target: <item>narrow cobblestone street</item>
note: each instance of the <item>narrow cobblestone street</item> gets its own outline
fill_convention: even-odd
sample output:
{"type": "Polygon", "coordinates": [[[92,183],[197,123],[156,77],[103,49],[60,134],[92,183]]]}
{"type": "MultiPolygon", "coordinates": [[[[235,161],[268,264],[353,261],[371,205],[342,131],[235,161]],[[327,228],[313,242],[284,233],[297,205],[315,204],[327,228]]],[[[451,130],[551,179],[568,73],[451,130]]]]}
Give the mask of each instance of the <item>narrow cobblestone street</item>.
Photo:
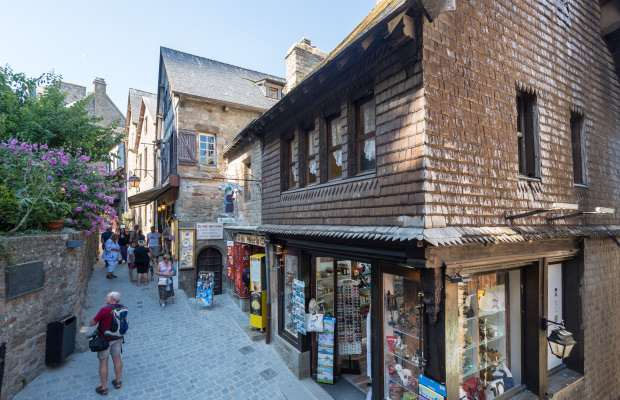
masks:
{"type": "MultiPolygon", "coordinates": [[[[176,291],[175,301],[163,310],[159,308],[156,282],[149,282],[148,287],[138,287],[129,282],[126,263],[116,267],[117,279],[107,281],[101,261],[96,267],[89,285],[85,314],[91,319],[104,304],[104,296],[111,291],[121,291],[123,303],[130,309],[130,329],[123,345],[123,362],[122,389],[115,390],[110,382],[114,377],[110,359],[109,391],[108,398],[125,399],[290,399],[331,399],[311,380],[300,381],[290,372],[273,347],[265,345],[264,341],[252,342],[242,328],[249,324],[249,317],[238,308],[226,294],[216,296],[212,310],[197,309],[181,290],[176,291]]],[[[96,355],[89,351],[84,353],[75,353],[58,367],[48,368],[16,396],[15,400],[48,399],[93,399],[102,398],[93,390],[100,385],[96,355]]]]}

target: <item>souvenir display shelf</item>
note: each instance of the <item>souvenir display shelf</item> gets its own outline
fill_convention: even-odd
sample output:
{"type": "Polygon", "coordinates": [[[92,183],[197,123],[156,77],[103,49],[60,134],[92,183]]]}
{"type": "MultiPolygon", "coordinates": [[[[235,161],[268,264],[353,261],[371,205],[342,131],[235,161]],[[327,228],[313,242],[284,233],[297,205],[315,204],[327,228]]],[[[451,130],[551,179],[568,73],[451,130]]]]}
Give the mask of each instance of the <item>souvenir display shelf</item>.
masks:
{"type": "Polygon", "coordinates": [[[357,280],[346,279],[338,282],[338,347],[338,351],[340,355],[357,355],[362,353],[362,333],[360,313],[360,298],[357,280]]]}
{"type": "MultiPolygon", "coordinates": [[[[334,265],[333,258],[317,257],[316,298],[319,313],[323,313],[327,317],[335,317],[334,310],[335,289],[334,286],[334,265]]],[[[351,273],[350,261],[338,261],[337,266],[337,280],[339,282],[345,279],[350,279],[351,273]]]]}
{"type": "Polygon", "coordinates": [[[466,392],[472,384],[480,384],[481,388],[486,391],[487,384],[494,380],[493,376],[498,368],[507,371],[506,362],[506,314],[504,296],[504,284],[488,288],[472,289],[472,284],[460,283],[459,288],[460,301],[458,316],[459,338],[458,344],[459,358],[460,384],[462,393],[466,392]],[[493,297],[492,301],[484,295],[493,297]]]}

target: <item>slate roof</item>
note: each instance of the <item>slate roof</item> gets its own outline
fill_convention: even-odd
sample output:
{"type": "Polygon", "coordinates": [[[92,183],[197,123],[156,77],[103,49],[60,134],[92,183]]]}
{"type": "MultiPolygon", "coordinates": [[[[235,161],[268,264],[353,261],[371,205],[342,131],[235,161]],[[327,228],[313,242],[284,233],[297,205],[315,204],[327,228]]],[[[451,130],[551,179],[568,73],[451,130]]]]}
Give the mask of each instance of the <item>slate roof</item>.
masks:
{"type": "Polygon", "coordinates": [[[141,102],[143,97],[148,98],[152,98],[156,102],[157,95],[153,93],[148,92],[136,89],[130,88],[129,91],[129,100],[131,107],[131,122],[136,124],[138,123],[141,107],[141,102]]]}
{"type": "Polygon", "coordinates": [[[488,227],[457,227],[435,228],[428,229],[420,228],[386,227],[378,226],[346,226],[304,225],[266,225],[259,226],[258,231],[262,233],[304,237],[380,240],[385,241],[424,241],[435,246],[444,246],[483,243],[508,243],[533,241],[586,236],[587,237],[606,237],[610,235],[620,236],[620,226],[556,226],[552,225],[540,226],[510,226],[488,227]]]}
{"type": "Polygon", "coordinates": [[[263,109],[270,109],[278,100],[266,97],[263,92],[254,82],[267,78],[280,82],[284,87],[285,79],[231,65],[170,49],[161,46],[161,54],[171,88],[175,92],[231,103],[263,109]]]}
{"type": "Polygon", "coordinates": [[[157,96],[153,94],[151,97],[151,95],[147,96],[143,96],[142,99],[145,103],[146,107],[152,115],[155,115],[156,111],[157,96]]]}

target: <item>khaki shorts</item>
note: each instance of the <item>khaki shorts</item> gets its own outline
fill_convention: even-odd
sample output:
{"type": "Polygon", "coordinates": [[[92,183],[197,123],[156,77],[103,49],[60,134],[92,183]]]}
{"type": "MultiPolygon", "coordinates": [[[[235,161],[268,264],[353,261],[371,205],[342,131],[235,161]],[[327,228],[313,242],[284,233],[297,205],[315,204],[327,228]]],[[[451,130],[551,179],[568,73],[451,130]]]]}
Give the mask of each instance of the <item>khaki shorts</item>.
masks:
{"type": "Polygon", "coordinates": [[[118,339],[109,342],[109,348],[103,351],[97,352],[97,358],[100,359],[105,359],[109,357],[111,355],[112,357],[117,356],[121,354],[121,351],[122,339],[118,339]]]}

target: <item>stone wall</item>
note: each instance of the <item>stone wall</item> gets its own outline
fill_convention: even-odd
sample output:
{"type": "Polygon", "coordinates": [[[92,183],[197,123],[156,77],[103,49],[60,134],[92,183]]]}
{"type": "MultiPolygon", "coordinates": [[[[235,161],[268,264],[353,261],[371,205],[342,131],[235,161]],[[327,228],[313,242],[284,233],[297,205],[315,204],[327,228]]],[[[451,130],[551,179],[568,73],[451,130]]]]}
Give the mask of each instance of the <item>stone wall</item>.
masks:
{"type": "MultiPolygon", "coordinates": [[[[40,290],[11,299],[6,300],[4,264],[0,272],[0,342],[6,342],[7,349],[1,400],[10,399],[45,368],[45,352],[47,324],[68,315],[80,315],[83,308],[89,281],[93,270],[94,260],[99,250],[98,235],[87,236],[80,234],[55,234],[35,236],[5,238],[13,259],[12,265],[32,261],[43,260],[44,276],[44,288],[40,290]],[[67,248],[66,244],[67,240],[84,240],[81,248],[67,248]]],[[[82,326],[88,322],[78,320],[76,326],[82,326]]]]}

